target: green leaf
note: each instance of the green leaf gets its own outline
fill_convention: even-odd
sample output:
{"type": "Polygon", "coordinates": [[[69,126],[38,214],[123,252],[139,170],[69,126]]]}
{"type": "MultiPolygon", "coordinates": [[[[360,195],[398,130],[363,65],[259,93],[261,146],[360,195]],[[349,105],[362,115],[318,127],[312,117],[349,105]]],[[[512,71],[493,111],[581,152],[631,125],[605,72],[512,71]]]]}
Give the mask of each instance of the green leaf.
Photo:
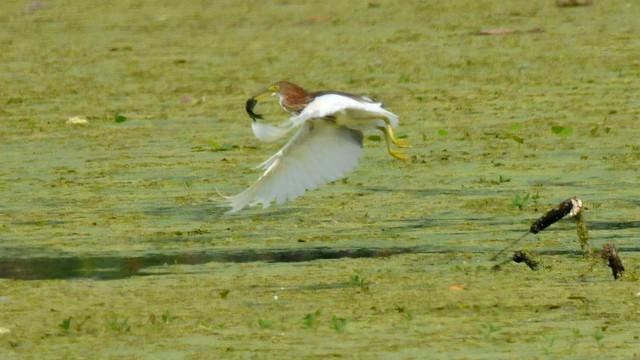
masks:
{"type": "Polygon", "coordinates": [[[70,317],[68,318],[63,320],[61,324],[59,324],[59,327],[62,328],[65,332],[69,332],[70,328],[70,324],[71,324],[72,317],[70,317]]]}
{"type": "Polygon", "coordinates": [[[273,326],[273,322],[268,320],[260,319],[258,319],[258,323],[260,327],[260,328],[265,329],[271,328],[273,326]]]}
{"type": "Polygon", "coordinates": [[[115,122],[118,123],[126,122],[127,118],[118,112],[115,115],[115,122]]]}
{"type": "Polygon", "coordinates": [[[551,127],[551,130],[556,134],[562,137],[566,137],[572,134],[573,132],[573,128],[568,126],[564,127],[565,126],[557,126],[555,125],[551,127]]]}
{"type": "Polygon", "coordinates": [[[444,136],[448,136],[448,131],[444,129],[438,129],[437,133],[439,134],[437,135],[444,136]]]}

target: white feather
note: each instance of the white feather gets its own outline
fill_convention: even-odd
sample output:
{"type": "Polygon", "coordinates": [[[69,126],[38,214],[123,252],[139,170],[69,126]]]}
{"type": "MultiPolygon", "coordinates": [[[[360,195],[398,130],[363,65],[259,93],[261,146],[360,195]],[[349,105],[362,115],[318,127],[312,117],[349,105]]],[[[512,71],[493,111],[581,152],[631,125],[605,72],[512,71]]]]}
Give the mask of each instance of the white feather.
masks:
{"type": "Polygon", "coordinates": [[[295,125],[292,124],[284,128],[282,125],[276,127],[272,125],[259,123],[254,121],[251,125],[255,137],[262,141],[267,142],[273,142],[281,138],[289,132],[295,125]]]}
{"type": "Polygon", "coordinates": [[[275,200],[278,205],[303,195],[305,191],[314,189],[325,183],[339,179],[352,170],[358,165],[358,158],[364,155],[362,147],[362,136],[359,132],[337,125],[333,121],[317,118],[313,118],[306,121],[287,144],[273,156],[261,165],[265,170],[263,174],[254,184],[244,191],[227,199],[231,209],[227,213],[234,213],[248,206],[254,206],[261,203],[265,209],[275,200]]]}

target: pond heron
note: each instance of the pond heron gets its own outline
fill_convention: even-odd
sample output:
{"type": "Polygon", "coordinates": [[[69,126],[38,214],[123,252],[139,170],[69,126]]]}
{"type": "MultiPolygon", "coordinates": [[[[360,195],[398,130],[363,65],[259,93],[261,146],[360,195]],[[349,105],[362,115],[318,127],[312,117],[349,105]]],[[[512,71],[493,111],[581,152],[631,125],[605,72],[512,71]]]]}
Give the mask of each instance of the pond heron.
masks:
{"type": "Polygon", "coordinates": [[[335,91],[308,92],[299,86],[288,81],[277,81],[262,93],[250,98],[246,103],[246,111],[253,120],[252,129],[255,136],[261,141],[272,142],[281,138],[294,128],[298,129],[291,139],[276,153],[259,166],[265,171],[256,182],[243,192],[233,196],[226,197],[227,203],[231,208],[228,213],[236,212],[248,206],[252,206],[261,203],[265,209],[275,200],[278,205],[303,195],[305,191],[314,189],[325,183],[340,179],[358,165],[358,158],[364,155],[362,147],[364,134],[376,130],[382,131],[389,154],[397,159],[408,162],[408,157],[401,151],[392,149],[392,145],[402,148],[408,148],[406,139],[395,138],[394,130],[399,124],[397,116],[383,108],[381,103],[374,101],[368,97],[335,91]],[[292,115],[289,120],[277,126],[260,123],[261,115],[254,113],[256,102],[270,96],[277,96],[281,107],[292,115]]]}

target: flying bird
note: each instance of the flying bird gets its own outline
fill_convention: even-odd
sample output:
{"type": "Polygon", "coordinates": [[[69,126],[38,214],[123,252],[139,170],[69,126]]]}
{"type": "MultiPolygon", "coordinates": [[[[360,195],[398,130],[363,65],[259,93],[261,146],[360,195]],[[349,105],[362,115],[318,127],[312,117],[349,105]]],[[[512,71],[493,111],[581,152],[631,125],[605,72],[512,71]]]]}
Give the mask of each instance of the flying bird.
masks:
{"type": "Polygon", "coordinates": [[[294,128],[298,129],[290,140],[276,153],[257,167],[265,171],[256,182],[247,189],[237,195],[226,197],[227,205],[231,207],[229,214],[260,203],[267,209],[274,199],[278,205],[303,195],[305,191],[315,189],[325,183],[340,179],[357,166],[359,158],[364,155],[362,147],[364,134],[378,129],[383,132],[389,154],[395,158],[408,162],[407,156],[401,151],[391,149],[393,144],[401,148],[408,148],[406,139],[396,139],[393,129],[399,125],[398,116],[383,108],[382,104],[364,96],[335,91],[308,92],[299,86],[288,81],[279,81],[268,87],[266,91],[247,100],[246,111],[253,120],[252,131],[259,140],[271,143],[281,138],[294,128]],[[277,96],[281,107],[292,115],[288,121],[276,126],[261,123],[256,120],[264,118],[253,111],[258,101],[269,96],[277,96]]]}

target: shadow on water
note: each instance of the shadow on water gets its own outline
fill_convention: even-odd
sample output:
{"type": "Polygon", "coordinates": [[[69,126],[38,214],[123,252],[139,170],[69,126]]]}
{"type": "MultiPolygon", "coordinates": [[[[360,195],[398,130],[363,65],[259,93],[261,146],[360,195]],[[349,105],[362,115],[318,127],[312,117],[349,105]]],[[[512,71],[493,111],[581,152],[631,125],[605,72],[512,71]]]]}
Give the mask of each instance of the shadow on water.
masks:
{"type": "MultiPolygon", "coordinates": [[[[164,254],[148,254],[133,256],[96,256],[22,257],[0,257],[0,278],[5,278],[29,280],[50,279],[77,279],[88,278],[100,280],[108,280],[124,278],[131,276],[158,275],[164,273],[156,271],[147,273],[141,270],[149,267],[178,264],[183,265],[195,265],[210,262],[228,262],[239,263],[263,261],[268,262],[301,262],[322,259],[385,257],[398,254],[426,252],[417,248],[368,248],[334,249],[323,247],[300,249],[248,250],[206,251],[164,254]]],[[[8,251],[2,251],[5,255],[8,251]]]]}

